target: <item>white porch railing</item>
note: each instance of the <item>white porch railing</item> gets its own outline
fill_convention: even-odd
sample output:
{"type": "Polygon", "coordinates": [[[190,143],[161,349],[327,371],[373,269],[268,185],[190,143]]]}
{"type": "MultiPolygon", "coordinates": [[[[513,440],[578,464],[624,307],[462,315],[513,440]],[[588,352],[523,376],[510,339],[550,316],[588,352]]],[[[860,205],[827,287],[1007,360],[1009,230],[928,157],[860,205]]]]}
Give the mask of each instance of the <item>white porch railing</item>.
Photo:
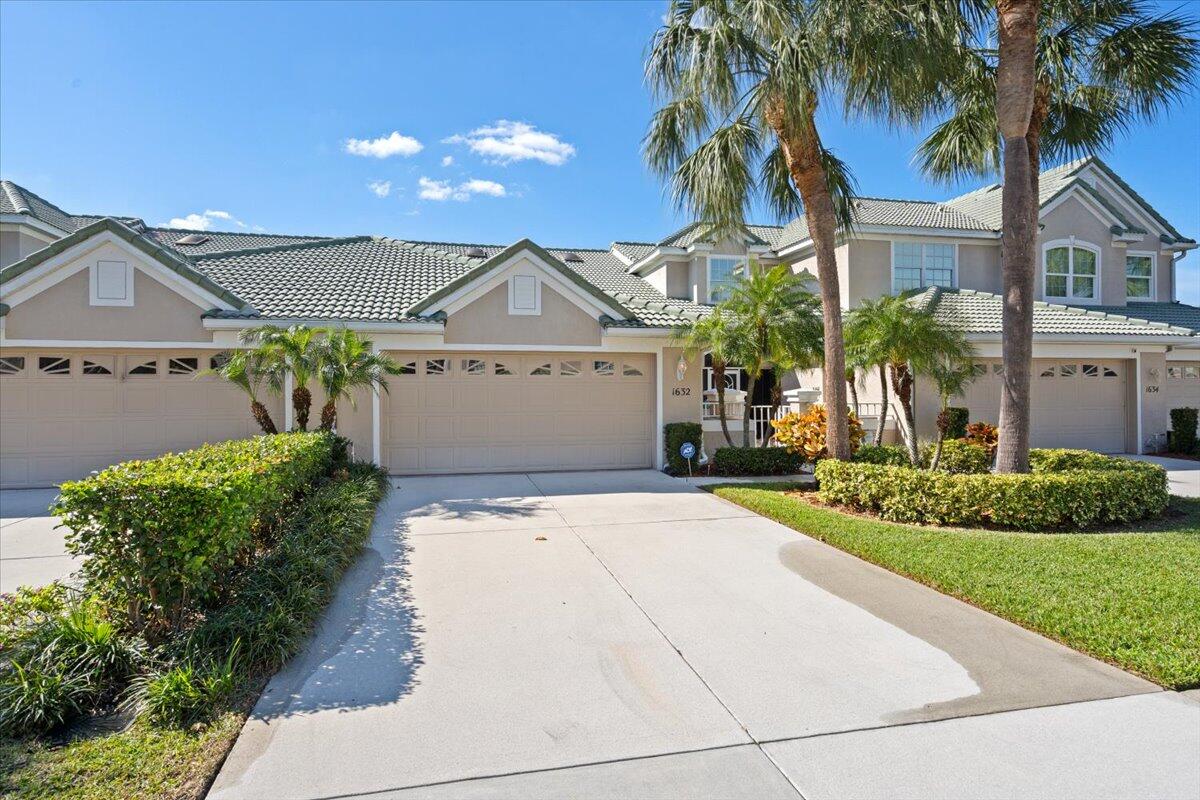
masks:
{"type": "MultiPolygon", "coordinates": [[[[801,412],[808,404],[798,403],[779,405],[772,417],[772,407],[768,405],[751,405],[751,444],[758,447],[765,440],[770,440],[774,432],[770,422],[792,412],[801,412]]],[[[858,406],[860,420],[868,434],[872,434],[877,426],[884,404],[877,402],[860,402],[858,406]]],[[[736,441],[739,445],[745,404],[740,402],[727,402],[725,405],[727,421],[736,441]]],[[[704,420],[718,420],[720,416],[720,403],[713,401],[705,401],[702,405],[702,416],[704,420]]],[[[889,418],[893,417],[889,410],[889,418]]]]}

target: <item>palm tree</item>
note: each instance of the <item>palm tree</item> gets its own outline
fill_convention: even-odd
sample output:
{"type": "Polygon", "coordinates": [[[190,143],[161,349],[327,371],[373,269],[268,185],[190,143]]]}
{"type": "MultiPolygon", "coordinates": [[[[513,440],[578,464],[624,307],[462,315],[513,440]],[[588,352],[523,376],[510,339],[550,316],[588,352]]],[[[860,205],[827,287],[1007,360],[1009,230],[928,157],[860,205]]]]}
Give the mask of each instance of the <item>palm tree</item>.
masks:
{"type": "MultiPolygon", "coordinates": [[[[937,48],[955,41],[958,2],[953,0],[771,0],[672,0],[665,22],[653,38],[646,65],[646,78],[662,101],[643,143],[650,168],[671,182],[676,201],[722,236],[742,230],[746,208],[755,196],[763,197],[779,218],[790,218],[803,210],[814,247],[823,311],[824,344],[823,399],[830,408],[846,408],[845,364],[839,283],[834,251],[837,229],[851,227],[853,181],[848,167],[824,146],[815,121],[820,97],[841,90],[848,111],[883,114],[893,121],[921,118],[935,95],[927,90],[944,59],[937,48]]],[[[835,414],[828,433],[828,451],[832,458],[850,458],[848,427],[844,415],[835,414]]]]}
{"type": "Polygon", "coordinates": [[[353,390],[368,386],[373,392],[388,391],[386,375],[399,374],[400,366],[386,355],[374,352],[373,342],[345,327],[324,329],[322,338],[315,344],[315,375],[327,398],[321,412],[320,430],[328,431],[335,430],[337,417],[337,401],[347,399],[354,405],[353,390]]]}
{"type": "Polygon", "coordinates": [[[879,347],[879,342],[872,337],[871,320],[884,312],[878,306],[886,297],[879,301],[863,300],[858,307],[850,312],[846,322],[846,344],[848,360],[861,368],[866,372],[873,368],[877,369],[881,392],[880,411],[873,437],[873,445],[880,446],[883,442],[884,431],[890,404],[888,387],[887,360],[888,354],[886,350],[879,347]]]}
{"type": "Polygon", "coordinates": [[[251,414],[265,434],[277,434],[278,430],[266,407],[259,399],[259,391],[264,382],[268,381],[271,366],[261,354],[253,350],[237,350],[218,358],[216,366],[203,371],[198,375],[215,375],[238,387],[249,397],[251,414]]]}
{"type": "Polygon", "coordinates": [[[243,344],[254,345],[269,366],[269,381],[274,391],[282,392],[288,372],[292,375],[293,386],[290,399],[294,412],[296,427],[302,431],[306,431],[311,408],[312,398],[308,385],[316,369],[316,345],[317,330],[306,326],[294,325],[285,329],[274,326],[262,326],[244,331],[240,337],[243,344]]]}
{"type": "Polygon", "coordinates": [[[688,360],[700,357],[707,353],[711,359],[712,381],[716,391],[719,416],[722,432],[728,445],[735,446],[729,431],[725,400],[726,385],[725,380],[726,372],[730,364],[729,355],[735,343],[736,330],[733,317],[726,312],[722,305],[717,305],[709,315],[698,320],[691,325],[677,329],[672,336],[673,342],[683,348],[685,356],[688,360]]]}
{"type": "Polygon", "coordinates": [[[728,355],[747,375],[746,400],[743,410],[743,447],[749,447],[753,409],[750,399],[764,370],[772,366],[781,369],[811,369],[821,363],[823,329],[819,313],[820,301],[807,287],[808,276],[794,274],[787,265],[779,265],[767,271],[752,269],[749,275],[737,281],[723,307],[733,319],[735,332],[728,355]]]}
{"type": "Polygon", "coordinates": [[[932,365],[928,374],[933,381],[939,396],[940,406],[936,422],[937,436],[934,452],[929,467],[930,471],[937,471],[950,421],[949,407],[951,399],[962,395],[970,384],[975,380],[976,372],[973,362],[969,360],[949,360],[932,365]]]}
{"type": "Polygon", "coordinates": [[[854,311],[857,344],[886,365],[892,389],[900,408],[903,435],[912,465],[920,464],[913,398],[913,391],[917,374],[930,374],[942,364],[970,361],[973,354],[972,348],[962,333],[945,325],[927,310],[914,304],[912,295],[908,293],[896,296],[886,296],[872,303],[864,303],[854,311]]]}
{"type": "Polygon", "coordinates": [[[918,157],[926,173],[941,178],[987,175],[1002,168],[1003,367],[1000,413],[1000,441],[995,465],[998,472],[1028,472],[1029,398],[1039,202],[1039,176],[1042,160],[1060,160],[1105,148],[1119,134],[1137,122],[1151,120],[1190,91],[1200,57],[1196,20],[1173,13],[1158,14],[1144,0],[997,0],[992,30],[984,30],[958,54],[955,80],[950,83],[951,114],[921,145],[918,157]]]}

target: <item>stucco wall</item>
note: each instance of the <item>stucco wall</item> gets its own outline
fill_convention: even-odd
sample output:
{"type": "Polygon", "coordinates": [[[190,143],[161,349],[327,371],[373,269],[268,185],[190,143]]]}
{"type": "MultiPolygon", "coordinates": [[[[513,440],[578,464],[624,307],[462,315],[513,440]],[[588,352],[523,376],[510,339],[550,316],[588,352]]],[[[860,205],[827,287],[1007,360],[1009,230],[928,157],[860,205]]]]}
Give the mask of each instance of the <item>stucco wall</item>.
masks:
{"type": "Polygon", "coordinates": [[[499,285],[474,302],[449,316],[445,328],[445,343],[452,344],[575,345],[588,346],[599,345],[601,334],[599,323],[562,296],[547,283],[541,282],[541,315],[509,315],[508,310],[508,288],[506,283],[499,285]]]}
{"type": "Polygon", "coordinates": [[[679,348],[664,348],[662,357],[663,383],[663,423],[678,422],[699,422],[702,414],[702,362],[697,358],[689,362],[682,381],[677,378],[677,369],[678,361],[683,351],[679,348]]]}
{"type": "MultiPolygon", "coordinates": [[[[850,271],[852,258],[850,241],[839,245],[835,249],[835,258],[838,269],[840,295],[842,299],[842,306],[846,309],[851,298],[850,287],[850,271]]],[[[814,292],[819,292],[818,274],[815,254],[791,262],[791,268],[794,273],[806,272],[813,277],[809,289],[814,292]]],[[[854,270],[860,269],[856,261],[854,270]]],[[[868,264],[865,268],[869,271],[872,267],[868,264]]]]}
{"type": "Polygon", "coordinates": [[[1002,292],[1002,278],[1000,264],[1000,244],[960,244],[958,246],[958,284],[960,288],[997,293],[1002,292]]]}
{"type": "Polygon", "coordinates": [[[1101,281],[1100,294],[1103,304],[1120,305],[1126,303],[1125,286],[1125,259],[1128,252],[1141,252],[1155,254],[1155,297],[1159,300],[1171,300],[1170,256],[1160,254],[1160,244],[1155,235],[1149,235],[1124,247],[1114,246],[1109,227],[1088,210],[1079,200],[1071,197],[1045,215],[1042,220],[1043,227],[1038,238],[1038,262],[1037,297],[1044,299],[1042,274],[1042,248],[1049,241],[1067,239],[1073,235],[1078,239],[1099,248],[1101,281]]]}
{"type": "Polygon", "coordinates": [[[13,307],[5,318],[5,334],[8,339],[106,341],[213,341],[210,332],[204,330],[201,319],[204,310],[138,269],[134,270],[134,307],[93,306],[89,305],[89,274],[87,268],[13,307]]]}
{"type": "Polygon", "coordinates": [[[0,230],[0,268],[7,266],[42,248],[46,247],[47,243],[38,238],[18,230],[0,230]]]}

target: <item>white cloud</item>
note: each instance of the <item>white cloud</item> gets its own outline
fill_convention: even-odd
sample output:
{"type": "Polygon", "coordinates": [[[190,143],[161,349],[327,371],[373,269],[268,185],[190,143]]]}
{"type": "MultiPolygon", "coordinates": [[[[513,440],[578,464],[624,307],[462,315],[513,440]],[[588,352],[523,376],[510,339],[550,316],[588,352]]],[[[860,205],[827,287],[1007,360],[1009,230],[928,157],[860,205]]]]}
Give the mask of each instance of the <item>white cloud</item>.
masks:
{"type": "Polygon", "coordinates": [[[386,198],[391,192],[391,181],[385,181],[375,180],[367,183],[367,188],[379,198],[386,198]]]}
{"type": "Polygon", "coordinates": [[[173,218],[162,227],[206,231],[211,229],[215,220],[219,220],[232,223],[238,227],[243,228],[247,227],[245,223],[238,219],[228,212],[219,210],[206,210],[201,213],[192,213],[183,217],[173,218]]]}
{"type": "Polygon", "coordinates": [[[439,181],[430,179],[423,176],[418,179],[419,190],[418,197],[424,200],[443,201],[449,199],[454,192],[448,181],[439,181]]]}
{"type": "Polygon", "coordinates": [[[421,199],[440,202],[451,199],[461,202],[467,201],[474,195],[486,195],[494,197],[505,197],[507,193],[505,186],[497,182],[479,179],[470,179],[453,186],[450,181],[440,181],[421,176],[418,181],[419,192],[417,196],[421,199]]]}
{"type": "Polygon", "coordinates": [[[383,159],[396,155],[408,157],[420,152],[425,146],[415,138],[403,135],[394,130],[389,136],[372,139],[362,139],[348,138],[344,144],[344,151],[353,155],[383,159]]]}
{"type": "Polygon", "coordinates": [[[448,155],[441,158],[441,165],[444,167],[448,167],[454,165],[454,160],[453,156],[448,155]]]}
{"type": "Polygon", "coordinates": [[[506,164],[518,161],[535,160],[554,166],[561,165],[576,154],[574,146],[561,140],[557,135],[540,131],[534,126],[524,122],[499,120],[492,125],[478,128],[467,134],[452,136],[442,141],[454,144],[466,144],[471,151],[493,163],[506,164]]]}

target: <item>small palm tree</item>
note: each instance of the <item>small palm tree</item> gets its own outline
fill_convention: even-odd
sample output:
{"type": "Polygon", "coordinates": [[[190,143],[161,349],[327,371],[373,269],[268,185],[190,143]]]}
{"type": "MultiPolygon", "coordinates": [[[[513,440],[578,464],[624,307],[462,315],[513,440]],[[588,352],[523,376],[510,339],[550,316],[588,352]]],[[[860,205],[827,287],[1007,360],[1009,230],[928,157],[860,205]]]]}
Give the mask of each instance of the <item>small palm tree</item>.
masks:
{"type": "Polygon", "coordinates": [[[913,390],[917,374],[930,374],[942,363],[971,361],[974,351],[962,333],[943,324],[932,313],[914,304],[911,294],[884,297],[872,303],[864,303],[854,311],[860,345],[887,366],[892,391],[900,407],[903,434],[912,465],[920,464],[913,398],[913,390]]]}
{"type": "Polygon", "coordinates": [[[217,366],[203,371],[198,375],[215,375],[238,387],[249,397],[251,414],[265,434],[276,434],[278,430],[266,407],[259,399],[260,390],[264,383],[268,383],[271,365],[261,354],[254,350],[238,350],[219,358],[217,366]]]}
{"type": "Polygon", "coordinates": [[[270,365],[268,372],[270,385],[275,392],[283,392],[287,373],[291,373],[293,384],[290,401],[293,407],[296,427],[302,431],[306,431],[313,398],[308,386],[316,370],[316,346],[317,330],[306,326],[296,325],[285,329],[275,326],[262,326],[245,331],[241,336],[241,343],[254,346],[266,363],[270,365]]]}
{"type": "Polygon", "coordinates": [[[932,472],[937,470],[950,423],[950,414],[949,410],[951,399],[962,395],[975,379],[976,375],[974,364],[970,361],[948,360],[931,366],[927,374],[935,384],[939,396],[940,406],[936,422],[937,438],[929,468],[932,472]]]}
{"type": "Polygon", "coordinates": [[[388,391],[386,376],[399,373],[400,367],[390,358],[374,351],[372,341],[347,328],[328,328],[323,331],[323,336],[315,345],[315,375],[327,398],[321,412],[320,429],[326,431],[335,430],[337,418],[337,401],[347,399],[354,405],[353,390],[367,386],[373,392],[388,391]]]}
{"type": "Polygon", "coordinates": [[[1196,20],[1174,12],[1162,14],[1144,0],[999,0],[968,46],[958,49],[949,89],[951,114],[920,146],[919,160],[926,173],[943,179],[1003,173],[1003,363],[1000,411],[1001,438],[995,464],[998,472],[1027,472],[1030,428],[1030,385],[1039,201],[1039,174],[1043,160],[1061,160],[1103,149],[1136,122],[1151,120],[1188,94],[1193,85],[1200,57],[1196,20]]]}
{"type": "MultiPolygon", "coordinates": [[[[882,115],[894,122],[919,120],[936,100],[937,72],[946,61],[939,49],[957,45],[959,0],[672,0],[662,26],[654,36],[646,62],[646,78],[662,102],[644,139],[645,158],[654,171],[671,182],[676,201],[722,236],[743,231],[745,210],[755,196],[764,199],[781,219],[794,217],[803,209],[814,250],[823,309],[823,396],[829,408],[846,407],[840,289],[835,254],[837,230],[851,227],[853,183],[848,167],[823,144],[817,125],[819,102],[841,94],[848,113],[882,115]]],[[[832,458],[850,458],[847,418],[836,413],[828,431],[828,452],[832,458]]]]}
{"type": "Polygon", "coordinates": [[[871,323],[873,319],[884,313],[877,305],[887,297],[876,300],[863,300],[857,308],[849,313],[846,323],[846,337],[847,357],[849,362],[857,365],[866,372],[872,369],[877,369],[881,392],[880,410],[873,437],[873,443],[876,447],[882,444],[890,404],[887,368],[888,353],[880,345],[880,341],[873,335],[871,323]]]}
{"type": "Polygon", "coordinates": [[[707,353],[711,359],[712,379],[716,392],[719,417],[723,435],[729,447],[734,444],[729,431],[725,400],[726,384],[725,380],[726,372],[730,365],[729,355],[735,344],[736,330],[733,317],[727,313],[723,306],[717,305],[709,315],[698,320],[694,324],[677,329],[672,336],[673,342],[683,348],[685,356],[688,360],[700,357],[707,353]]]}
{"type": "Polygon", "coordinates": [[[807,288],[808,276],[794,274],[787,265],[779,265],[767,271],[752,269],[749,275],[738,280],[722,306],[733,319],[735,333],[728,356],[738,364],[747,375],[747,400],[743,412],[743,448],[750,445],[752,406],[749,400],[764,370],[770,367],[782,369],[811,369],[821,364],[823,334],[820,299],[807,288]]]}

